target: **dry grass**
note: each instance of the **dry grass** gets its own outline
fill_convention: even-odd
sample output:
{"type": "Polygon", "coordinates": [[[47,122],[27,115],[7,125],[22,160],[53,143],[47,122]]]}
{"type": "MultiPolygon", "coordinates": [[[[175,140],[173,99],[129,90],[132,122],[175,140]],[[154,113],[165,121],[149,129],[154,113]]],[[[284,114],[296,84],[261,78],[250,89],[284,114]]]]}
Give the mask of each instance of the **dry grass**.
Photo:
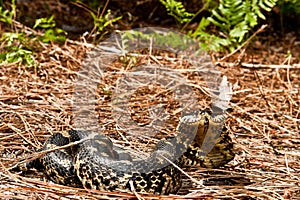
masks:
{"type": "MultiPolygon", "coordinates": [[[[266,63],[263,59],[265,55],[258,55],[254,63],[271,64],[276,64],[277,68],[252,68],[247,65],[234,65],[230,60],[219,64],[219,70],[228,77],[229,81],[233,84],[234,94],[231,102],[226,125],[230,132],[235,144],[236,158],[224,168],[216,170],[208,169],[192,169],[189,173],[193,178],[204,181],[204,185],[196,185],[187,180],[179,194],[160,197],[146,194],[140,195],[123,192],[117,192],[94,191],[63,186],[46,181],[40,173],[34,172],[25,177],[8,171],[12,166],[36,156],[35,152],[51,134],[61,130],[69,129],[73,126],[72,103],[72,97],[74,90],[74,81],[85,54],[91,50],[90,45],[83,42],[74,42],[69,40],[62,46],[42,44],[43,49],[37,54],[40,65],[36,68],[22,66],[18,63],[10,64],[0,64],[0,119],[0,163],[1,167],[0,176],[0,199],[67,199],[71,198],[88,199],[126,198],[179,199],[183,198],[196,199],[202,198],[207,199],[296,199],[300,197],[300,146],[300,69],[295,67],[290,69],[282,68],[280,64],[288,64],[278,54],[276,63],[266,63]]],[[[99,115],[98,120],[104,133],[111,137],[116,144],[133,148],[139,151],[153,146],[156,139],[144,137],[133,137],[117,124],[111,112],[112,102],[112,93],[116,87],[116,81],[122,74],[115,73],[100,80],[96,96],[97,97],[96,110],[99,115]]],[[[132,117],[137,123],[146,124],[152,121],[148,116],[149,108],[158,103],[164,106],[167,112],[165,125],[158,137],[164,137],[173,133],[181,111],[173,97],[173,93],[160,86],[142,87],[132,95],[129,108],[132,117]]],[[[130,59],[126,62],[120,60],[111,64],[111,71],[116,70],[123,72],[130,71],[132,66],[144,63],[162,63],[183,71],[188,82],[193,88],[199,100],[198,104],[199,108],[205,108],[209,106],[210,99],[203,91],[203,82],[198,75],[187,70],[189,64],[182,62],[168,53],[158,53],[150,56],[146,53],[142,53],[135,59],[130,59]]],[[[253,56],[250,61],[245,55],[245,63],[253,63],[253,56]]],[[[295,64],[296,60],[289,60],[295,64]]]]}

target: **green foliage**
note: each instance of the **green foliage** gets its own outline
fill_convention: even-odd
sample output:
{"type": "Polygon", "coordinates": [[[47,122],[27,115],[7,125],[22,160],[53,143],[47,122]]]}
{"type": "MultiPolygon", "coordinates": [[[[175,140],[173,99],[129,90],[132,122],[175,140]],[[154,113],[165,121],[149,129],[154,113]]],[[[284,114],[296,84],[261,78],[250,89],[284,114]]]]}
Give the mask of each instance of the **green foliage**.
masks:
{"type": "Polygon", "coordinates": [[[165,7],[169,15],[173,16],[175,19],[175,20],[181,24],[190,22],[194,15],[195,14],[187,12],[183,5],[182,6],[182,2],[179,2],[175,0],[160,0],[160,1],[165,7]]]}
{"type": "Polygon", "coordinates": [[[264,20],[266,19],[262,11],[263,10],[270,12],[273,6],[275,6],[277,0],[220,0],[219,6],[211,11],[212,15],[210,17],[202,19],[196,31],[192,35],[197,38],[201,41],[209,41],[208,44],[212,46],[211,50],[219,50],[225,47],[229,48],[232,51],[246,39],[249,32],[251,30],[258,24],[258,19],[260,18],[264,20]],[[206,29],[211,23],[216,26],[223,36],[221,37],[214,35],[206,35],[206,29]]]}
{"type": "MultiPolygon", "coordinates": [[[[26,47],[27,39],[25,35],[26,34],[20,33],[4,32],[1,37],[0,39],[1,45],[0,58],[0,62],[11,63],[19,63],[24,64],[30,66],[36,66],[37,62],[34,57],[32,51],[27,48],[26,47]]],[[[9,24],[13,25],[13,20],[16,14],[16,9],[15,0],[12,0],[11,11],[7,10],[5,10],[1,5],[0,10],[0,21],[9,24]]]]}
{"type": "Polygon", "coordinates": [[[56,28],[56,24],[54,20],[54,16],[53,15],[49,18],[41,18],[36,20],[35,22],[34,29],[38,27],[45,29],[46,29],[43,36],[40,37],[40,40],[45,43],[47,43],[51,41],[58,42],[63,42],[67,39],[66,38],[67,33],[63,30],[59,28],[56,28]]]}
{"type": "Polygon", "coordinates": [[[126,50],[129,45],[128,44],[132,43],[136,44],[137,42],[136,38],[139,38],[141,47],[145,44],[147,45],[148,44],[153,43],[154,47],[157,48],[170,49],[182,50],[186,49],[192,45],[193,45],[195,41],[188,36],[184,34],[179,34],[172,32],[161,33],[159,32],[148,33],[146,34],[140,31],[137,31],[134,30],[130,31],[125,31],[123,35],[122,36],[122,47],[126,50]]]}
{"type": "MultiPolygon", "coordinates": [[[[265,16],[262,12],[262,10],[269,12],[276,3],[276,0],[220,0],[220,3],[217,9],[212,10],[212,16],[207,19],[220,29],[221,32],[225,33],[227,39],[229,44],[233,47],[232,49],[242,42],[245,38],[249,31],[253,28],[258,24],[258,18],[265,20],[265,16]]],[[[220,42],[220,46],[224,46],[221,44],[220,42]]]]}
{"type": "MultiPolygon", "coordinates": [[[[197,28],[194,32],[188,33],[202,42],[201,44],[203,48],[215,51],[221,50],[224,47],[232,50],[242,43],[246,39],[249,32],[251,30],[258,24],[258,19],[260,18],[264,20],[266,19],[262,11],[264,10],[270,13],[272,7],[276,5],[277,0],[220,0],[219,5],[214,8],[206,10],[211,12],[211,16],[207,18],[202,18],[197,28]],[[216,31],[221,34],[216,35],[209,33],[207,29],[213,25],[216,27],[216,31]],[[218,36],[222,34],[222,37],[218,36]]],[[[166,8],[170,15],[172,15],[175,19],[181,23],[188,22],[192,19],[193,14],[185,14],[186,12],[181,2],[177,2],[173,0],[159,0],[166,8]]],[[[209,1],[205,8],[206,9],[212,5],[213,5],[214,1],[209,1]]]]}
{"type": "Polygon", "coordinates": [[[40,27],[46,29],[53,28],[57,25],[56,24],[54,20],[54,16],[53,15],[49,18],[42,18],[38,19],[35,21],[35,25],[33,27],[34,29],[38,27],[40,27]]]}
{"type": "Polygon", "coordinates": [[[30,66],[36,66],[36,62],[33,56],[33,55],[32,51],[27,50],[18,48],[17,46],[13,46],[8,50],[11,50],[4,53],[0,53],[0,61],[3,62],[11,63],[16,62],[24,64],[30,66]]]}
{"type": "Polygon", "coordinates": [[[23,33],[13,33],[7,32],[2,35],[1,42],[3,46],[5,46],[6,47],[2,50],[6,50],[0,53],[0,61],[3,62],[7,63],[11,63],[15,62],[24,64],[30,66],[37,66],[37,62],[35,59],[31,50],[26,49],[25,44],[27,39],[23,33]]]}
{"type": "Polygon", "coordinates": [[[5,9],[1,6],[0,7],[0,21],[4,22],[5,23],[12,24],[13,18],[15,16],[16,10],[15,0],[12,0],[12,7],[11,11],[7,10],[3,10],[5,9]]]}
{"type": "Polygon", "coordinates": [[[104,29],[110,25],[111,25],[116,22],[122,18],[122,16],[114,18],[112,18],[111,11],[108,9],[106,14],[103,16],[101,16],[99,17],[92,12],[91,11],[91,16],[92,16],[94,21],[94,25],[97,27],[98,31],[102,32],[104,29]]]}

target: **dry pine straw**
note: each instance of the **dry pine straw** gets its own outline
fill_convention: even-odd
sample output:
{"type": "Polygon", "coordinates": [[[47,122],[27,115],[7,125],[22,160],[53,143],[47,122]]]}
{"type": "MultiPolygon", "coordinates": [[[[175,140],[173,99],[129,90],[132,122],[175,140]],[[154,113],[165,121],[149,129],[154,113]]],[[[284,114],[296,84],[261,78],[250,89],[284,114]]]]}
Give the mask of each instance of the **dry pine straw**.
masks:
{"type": "MultiPolygon", "coordinates": [[[[68,41],[64,46],[44,45],[38,56],[40,64],[37,68],[23,66],[19,64],[0,64],[0,119],[0,152],[1,156],[0,161],[1,168],[0,175],[0,199],[52,199],[85,198],[89,199],[112,198],[134,198],[173,199],[188,198],[192,199],[205,198],[209,199],[226,198],[295,199],[300,197],[299,183],[300,139],[299,134],[300,108],[300,69],[278,69],[260,69],[242,68],[238,66],[232,67],[223,64],[219,69],[233,85],[234,93],[231,102],[226,123],[235,144],[236,158],[224,168],[216,170],[208,169],[192,169],[189,173],[193,178],[203,181],[204,185],[196,185],[187,180],[179,194],[159,197],[147,194],[131,194],[120,191],[111,192],[87,190],[63,186],[46,181],[40,173],[34,172],[23,177],[7,170],[18,163],[37,155],[33,153],[52,133],[72,127],[72,104],[73,83],[85,53],[90,51],[90,45],[83,43],[68,41]]],[[[100,81],[96,96],[98,101],[96,106],[99,114],[99,121],[105,133],[111,137],[116,144],[133,148],[139,152],[154,145],[157,139],[173,133],[179,118],[178,102],[174,101],[173,94],[160,86],[145,87],[140,89],[133,95],[130,104],[130,112],[134,120],[142,124],[149,124],[148,108],[157,103],[163,104],[168,112],[167,122],[168,126],[164,127],[161,134],[156,139],[131,137],[119,127],[114,120],[111,113],[111,92],[115,89],[116,79],[121,75],[111,75],[100,81]]],[[[209,104],[209,97],[202,91],[203,81],[195,74],[187,72],[184,75],[194,89],[199,99],[199,108],[207,108],[209,104]]],[[[171,55],[164,53],[155,55],[154,60],[171,66],[177,69],[185,69],[189,67],[186,63],[182,63],[171,55]]],[[[117,62],[111,65],[112,70],[130,70],[130,63],[117,62]]],[[[154,62],[147,54],[141,54],[135,64],[154,62]]]]}

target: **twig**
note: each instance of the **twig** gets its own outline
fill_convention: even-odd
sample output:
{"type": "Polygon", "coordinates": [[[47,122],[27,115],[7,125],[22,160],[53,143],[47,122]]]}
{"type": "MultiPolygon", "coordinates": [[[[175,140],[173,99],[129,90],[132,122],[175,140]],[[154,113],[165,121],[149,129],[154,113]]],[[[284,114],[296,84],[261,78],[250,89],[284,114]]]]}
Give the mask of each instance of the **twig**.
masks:
{"type": "MultiPolygon", "coordinates": [[[[241,67],[246,68],[263,69],[300,69],[300,64],[286,65],[280,65],[268,64],[270,65],[262,64],[255,64],[247,63],[243,63],[242,62],[241,67]]],[[[229,66],[231,67],[230,64],[229,66]]]]}
{"type": "Polygon", "coordinates": [[[263,25],[254,33],[240,46],[235,50],[229,54],[228,54],[217,61],[221,62],[230,57],[236,53],[240,50],[245,46],[249,44],[249,43],[255,36],[263,31],[268,25],[264,24],[266,25],[263,25]]]}

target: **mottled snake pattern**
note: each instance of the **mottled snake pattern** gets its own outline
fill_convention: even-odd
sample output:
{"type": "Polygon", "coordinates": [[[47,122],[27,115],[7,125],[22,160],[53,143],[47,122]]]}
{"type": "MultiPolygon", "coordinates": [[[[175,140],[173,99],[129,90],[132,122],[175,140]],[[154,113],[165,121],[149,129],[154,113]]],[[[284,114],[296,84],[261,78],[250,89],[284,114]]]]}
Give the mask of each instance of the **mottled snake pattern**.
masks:
{"type": "Polygon", "coordinates": [[[166,194],[175,193],[180,189],[183,175],[179,168],[184,168],[188,166],[198,166],[208,168],[217,168],[225,165],[234,158],[233,144],[227,130],[224,125],[225,113],[214,114],[206,110],[200,110],[186,115],[180,118],[176,131],[176,136],[168,138],[161,139],[156,145],[150,156],[144,159],[133,159],[130,154],[116,148],[108,137],[88,131],[73,130],[65,131],[53,135],[45,142],[44,147],[38,151],[43,151],[67,145],[67,147],[49,152],[34,160],[27,163],[19,168],[23,171],[33,168],[43,171],[46,176],[53,182],[65,185],[84,188],[110,191],[119,190],[125,190],[129,191],[133,189],[137,192],[145,192],[157,194],[166,194]]]}

